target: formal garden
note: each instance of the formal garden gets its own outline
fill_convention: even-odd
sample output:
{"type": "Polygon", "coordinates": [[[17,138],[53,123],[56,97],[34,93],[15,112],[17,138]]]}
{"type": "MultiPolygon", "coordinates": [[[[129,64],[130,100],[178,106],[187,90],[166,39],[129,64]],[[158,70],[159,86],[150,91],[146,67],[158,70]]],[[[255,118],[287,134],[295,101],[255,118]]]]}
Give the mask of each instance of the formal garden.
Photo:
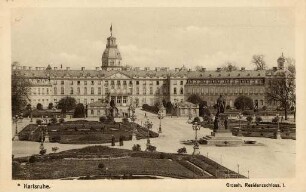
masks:
{"type": "Polygon", "coordinates": [[[43,139],[44,141],[48,135],[48,137],[50,142],[56,142],[64,144],[95,144],[116,142],[120,141],[131,140],[134,131],[137,139],[154,138],[160,135],[146,128],[135,123],[131,122],[126,118],[122,118],[122,122],[115,122],[113,117],[106,117],[102,116],[99,121],[78,120],[72,121],[64,121],[64,119],[60,119],[58,120],[54,117],[49,119],[45,119],[48,123],[43,123],[39,118],[36,124],[30,124],[25,127],[19,134],[19,139],[25,141],[34,141],[39,142],[43,139]]]}
{"type": "MultiPolygon", "coordinates": [[[[104,146],[91,146],[80,149],[75,149],[44,155],[34,155],[27,157],[13,158],[13,179],[29,180],[42,179],[68,179],[74,177],[81,179],[101,179],[105,178],[112,179],[130,179],[134,176],[157,176],[186,179],[201,179],[224,178],[245,178],[244,176],[232,171],[202,155],[187,155],[185,150],[179,149],[177,153],[166,153],[154,151],[141,151],[141,146],[136,147],[134,146],[132,150],[111,148],[104,146]]],[[[147,179],[151,177],[142,177],[147,179]]]]}

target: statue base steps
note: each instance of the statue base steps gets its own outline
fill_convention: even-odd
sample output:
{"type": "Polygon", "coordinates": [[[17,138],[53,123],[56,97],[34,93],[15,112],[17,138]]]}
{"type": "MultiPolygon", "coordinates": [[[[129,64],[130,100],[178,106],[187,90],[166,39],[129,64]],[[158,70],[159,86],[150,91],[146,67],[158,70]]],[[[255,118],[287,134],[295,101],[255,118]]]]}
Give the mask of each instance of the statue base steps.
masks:
{"type": "Polygon", "coordinates": [[[200,139],[199,143],[202,144],[208,145],[223,146],[238,146],[243,144],[243,140],[237,137],[232,135],[232,133],[226,130],[218,130],[218,132],[212,132],[211,135],[208,135],[200,139]]]}

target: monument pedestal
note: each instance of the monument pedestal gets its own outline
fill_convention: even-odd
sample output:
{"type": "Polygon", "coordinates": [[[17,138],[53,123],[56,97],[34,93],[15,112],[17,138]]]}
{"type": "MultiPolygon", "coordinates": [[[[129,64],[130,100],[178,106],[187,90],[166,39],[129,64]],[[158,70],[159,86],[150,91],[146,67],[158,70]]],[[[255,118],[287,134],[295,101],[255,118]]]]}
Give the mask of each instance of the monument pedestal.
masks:
{"type": "Polygon", "coordinates": [[[18,134],[14,136],[12,140],[15,141],[19,141],[19,135],[18,134]]]}
{"type": "Polygon", "coordinates": [[[218,120],[214,123],[218,126],[212,133],[211,131],[211,135],[208,135],[200,139],[200,143],[202,144],[220,146],[233,146],[242,145],[243,143],[242,139],[239,138],[235,136],[233,136],[228,124],[228,115],[226,114],[219,114],[218,120]]]}

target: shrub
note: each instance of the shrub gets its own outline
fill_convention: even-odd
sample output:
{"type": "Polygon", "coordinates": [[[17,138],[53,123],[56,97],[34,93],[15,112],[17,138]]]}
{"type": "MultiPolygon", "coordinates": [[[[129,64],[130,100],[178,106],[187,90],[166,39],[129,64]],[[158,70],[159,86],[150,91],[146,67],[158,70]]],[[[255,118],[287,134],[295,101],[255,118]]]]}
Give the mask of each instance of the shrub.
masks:
{"type": "Polygon", "coordinates": [[[39,110],[43,110],[43,107],[41,103],[38,103],[36,107],[38,111],[39,110]]]}
{"type": "Polygon", "coordinates": [[[56,153],[56,151],[60,148],[56,147],[52,147],[52,152],[56,153]]]}
{"type": "Polygon", "coordinates": [[[195,117],[193,121],[191,122],[196,123],[200,123],[200,118],[199,117],[195,117]]]}
{"type": "Polygon", "coordinates": [[[124,117],[123,119],[122,117],[122,121],[124,124],[128,124],[129,122],[128,118],[124,117]]]}
{"type": "Polygon", "coordinates": [[[45,155],[47,150],[45,149],[41,149],[39,153],[41,154],[39,155],[45,155]]]}
{"type": "Polygon", "coordinates": [[[50,121],[52,124],[56,124],[57,122],[57,118],[56,117],[52,117],[50,120],[50,121]]]}
{"type": "Polygon", "coordinates": [[[216,104],[214,104],[213,107],[215,109],[217,109],[218,105],[216,104]]]}
{"type": "Polygon", "coordinates": [[[132,148],[132,151],[141,151],[141,146],[138,144],[134,144],[132,148]]]}
{"type": "Polygon", "coordinates": [[[102,163],[99,163],[98,166],[99,169],[104,169],[105,167],[106,166],[102,163]]]}
{"type": "Polygon", "coordinates": [[[156,151],[156,147],[152,145],[150,145],[147,147],[147,151],[154,152],[156,151]]]}
{"type": "Polygon", "coordinates": [[[48,109],[53,109],[53,103],[52,102],[48,104],[48,109]]]}
{"type": "Polygon", "coordinates": [[[228,105],[227,104],[226,109],[230,110],[228,109],[231,109],[230,105],[228,105]]]}
{"type": "Polygon", "coordinates": [[[151,106],[147,104],[143,104],[142,109],[146,111],[154,113],[158,113],[159,109],[157,106],[151,106]]]}
{"type": "Polygon", "coordinates": [[[187,153],[186,147],[182,147],[184,148],[179,148],[177,151],[178,155],[179,154],[187,153]]]}
{"type": "Polygon", "coordinates": [[[114,122],[114,117],[110,115],[108,116],[107,117],[107,121],[105,122],[112,123],[114,122]]]}
{"type": "Polygon", "coordinates": [[[37,125],[41,125],[42,124],[42,120],[41,119],[37,119],[36,122],[37,125]]]}
{"type": "Polygon", "coordinates": [[[292,105],[290,108],[291,111],[294,111],[295,109],[294,105],[293,107],[292,105]]]}
{"type": "Polygon", "coordinates": [[[260,116],[256,116],[255,120],[257,125],[259,125],[259,123],[263,121],[262,117],[260,116]]]}
{"type": "Polygon", "coordinates": [[[36,156],[32,155],[31,157],[30,155],[29,162],[30,163],[35,163],[37,160],[36,156]]]}
{"type": "Polygon", "coordinates": [[[246,121],[247,119],[249,126],[251,122],[252,122],[253,118],[252,116],[251,116],[247,116],[246,121]]]}
{"type": "Polygon", "coordinates": [[[272,120],[272,123],[278,123],[279,119],[280,118],[276,116],[276,118],[275,116],[272,120]]]}
{"type": "Polygon", "coordinates": [[[158,158],[162,159],[166,159],[164,158],[166,157],[164,153],[160,153],[160,157],[158,158]]]}
{"type": "Polygon", "coordinates": [[[75,108],[73,116],[75,118],[81,118],[85,117],[85,108],[83,104],[82,103],[78,103],[75,108]]]}
{"type": "Polygon", "coordinates": [[[244,96],[243,95],[238,97],[237,97],[234,102],[234,105],[236,109],[241,110],[249,109],[253,109],[254,105],[253,106],[253,101],[250,97],[244,96]]]}
{"type": "Polygon", "coordinates": [[[64,123],[66,121],[62,118],[60,118],[59,121],[59,123],[64,123]]]}
{"type": "Polygon", "coordinates": [[[106,116],[100,116],[99,119],[99,121],[103,123],[106,122],[107,118],[106,116]]]}
{"type": "Polygon", "coordinates": [[[267,110],[267,108],[268,107],[264,106],[263,105],[262,110],[266,111],[264,110],[267,110]]]}

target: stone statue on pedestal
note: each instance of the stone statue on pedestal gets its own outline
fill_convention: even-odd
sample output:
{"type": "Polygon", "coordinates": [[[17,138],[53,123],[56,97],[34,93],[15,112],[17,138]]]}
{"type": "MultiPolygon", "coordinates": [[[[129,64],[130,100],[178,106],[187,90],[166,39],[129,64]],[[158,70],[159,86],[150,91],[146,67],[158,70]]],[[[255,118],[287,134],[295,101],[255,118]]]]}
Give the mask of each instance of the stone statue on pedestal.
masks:
{"type": "Polygon", "coordinates": [[[225,104],[226,104],[225,100],[222,96],[221,94],[220,96],[217,100],[217,112],[215,116],[214,125],[214,132],[216,132],[220,127],[220,126],[225,128],[226,130],[227,128],[227,116],[225,116],[223,115],[225,111],[225,104]]]}

